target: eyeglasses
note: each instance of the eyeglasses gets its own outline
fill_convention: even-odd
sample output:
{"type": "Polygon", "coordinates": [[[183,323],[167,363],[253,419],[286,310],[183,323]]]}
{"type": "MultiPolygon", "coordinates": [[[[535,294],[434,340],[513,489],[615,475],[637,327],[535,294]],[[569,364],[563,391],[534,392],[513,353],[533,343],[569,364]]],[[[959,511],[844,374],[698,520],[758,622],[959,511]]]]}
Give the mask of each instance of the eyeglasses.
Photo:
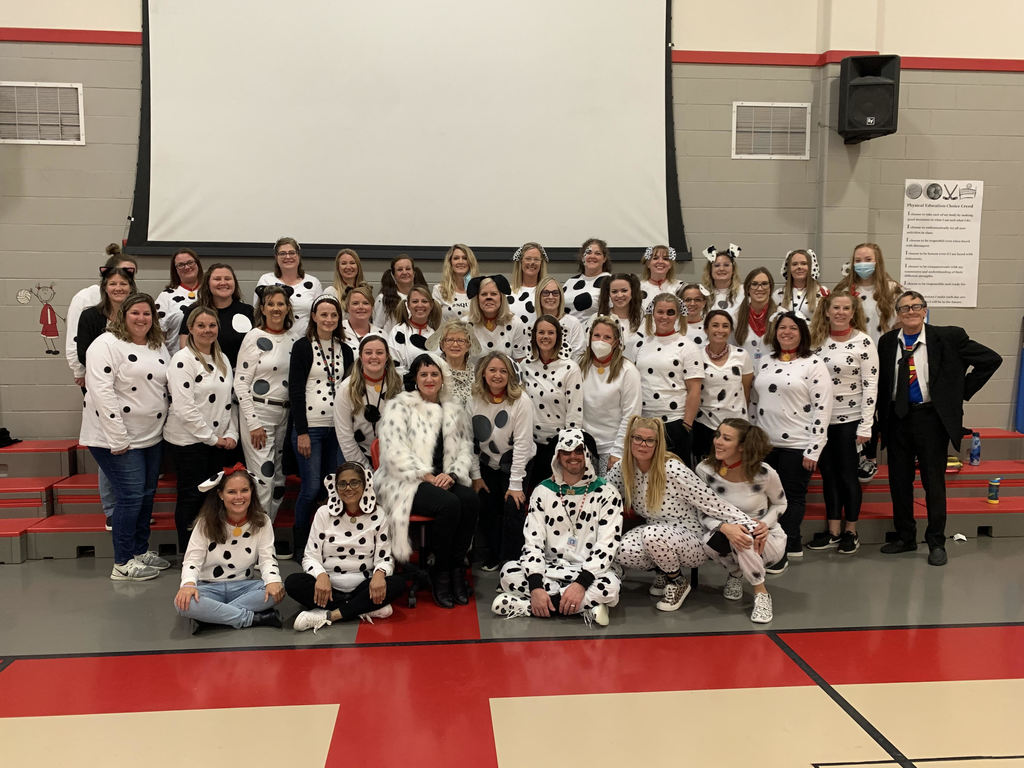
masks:
{"type": "Polygon", "coordinates": [[[453,338],[449,337],[444,340],[446,344],[463,346],[461,345],[467,345],[470,343],[468,339],[460,338],[453,338]]]}
{"type": "Polygon", "coordinates": [[[765,281],[763,282],[752,282],[750,285],[751,288],[769,288],[772,283],[765,281]]]}
{"type": "Polygon", "coordinates": [[[915,303],[913,304],[903,305],[896,308],[897,314],[906,314],[912,311],[917,312],[923,311],[928,306],[923,303],[915,303]]]}
{"type": "Polygon", "coordinates": [[[551,298],[559,296],[561,293],[560,289],[556,289],[552,290],[541,290],[541,297],[551,298]]]}
{"type": "Polygon", "coordinates": [[[631,438],[632,443],[635,445],[645,447],[654,447],[657,443],[657,438],[645,438],[635,434],[631,438]]]}
{"type": "Polygon", "coordinates": [[[189,261],[175,263],[175,269],[186,269],[191,268],[196,266],[196,260],[187,260],[189,261]]]}
{"type": "Polygon", "coordinates": [[[704,303],[704,298],[687,298],[682,300],[684,304],[700,304],[704,303]]]}
{"type": "Polygon", "coordinates": [[[559,450],[559,453],[565,455],[583,455],[585,450],[583,446],[581,445],[569,450],[559,450]]]}
{"type": "Polygon", "coordinates": [[[363,487],[363,481],[357,480],[352,480],[350,481],[338,481],[336,484],[337,489],[342,490],[355,490],[363,487]]]}
{"type": "Polygon", "coordinates": [[[278,251],[277,254],[279,256],[296,256],[298,251],[292,250],[286,251],[278,251]]]}

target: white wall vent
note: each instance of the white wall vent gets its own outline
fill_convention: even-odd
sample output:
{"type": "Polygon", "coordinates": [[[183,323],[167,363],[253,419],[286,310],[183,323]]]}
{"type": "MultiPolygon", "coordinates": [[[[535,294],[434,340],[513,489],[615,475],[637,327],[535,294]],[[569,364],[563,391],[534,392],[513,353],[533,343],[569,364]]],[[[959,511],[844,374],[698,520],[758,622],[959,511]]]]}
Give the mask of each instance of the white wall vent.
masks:
{"type": "Polygon", "coordinates": [[[733,159],[789,159],[804,160],[809,159],[810,136],[810,103],[733,102],[732,155],[733,159]]]}
{"type": "Polygon", "coordinates": [[[0,143],[33,144],[62,144],[85,145],[83,111],[83,86],[79,83],[56,83],[0,82],[0,143]]]}

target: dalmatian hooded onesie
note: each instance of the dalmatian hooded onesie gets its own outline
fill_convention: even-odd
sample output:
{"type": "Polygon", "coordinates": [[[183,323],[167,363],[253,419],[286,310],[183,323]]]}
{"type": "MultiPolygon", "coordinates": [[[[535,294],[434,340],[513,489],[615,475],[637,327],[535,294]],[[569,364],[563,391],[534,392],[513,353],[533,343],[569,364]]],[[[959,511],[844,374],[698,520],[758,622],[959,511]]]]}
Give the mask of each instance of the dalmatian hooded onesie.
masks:
{"type": "Polygon", "coordinates": [[[579,583],[585,591],[580,610],[587,621],[595,620],[600,624],[607,624],[607,607],[615,606],[619,600],[620,581],[612,566],[621,537],[622,521],[622,500],[615,488],[596,475],[589,457],[585,458],[585,469],[580,483],[574,486],[565,485],[557,451],[570,451],[584,444],[584,433],[578,429],[563,429],[559,433],[552,465],[552,477],[542,482],[532,493],[524,532],[525,542],[521,558],[505,564],[501,572],[500,584],[503,591],[492,603],[492,612],[511,618],[530,615],[530,592],[541,587],[547,592],[556,610],[566,589],[573,583],[579,583]]]}

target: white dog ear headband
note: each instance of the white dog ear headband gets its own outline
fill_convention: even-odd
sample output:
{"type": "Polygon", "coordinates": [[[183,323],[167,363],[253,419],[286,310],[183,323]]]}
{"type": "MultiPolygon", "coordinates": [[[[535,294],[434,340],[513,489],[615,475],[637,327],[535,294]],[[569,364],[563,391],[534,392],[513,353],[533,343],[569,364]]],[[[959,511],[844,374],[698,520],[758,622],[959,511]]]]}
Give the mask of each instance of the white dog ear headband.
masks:
{"type": "Polygon", "coordinates": [[[809,257],[810,263],[810,275],[814,280],[818,280],[820,276],[820,270],[818,260],[815,252],[811,248],[803,249],[790,250],[787,254],[781,269],[781,274],[784,279],[788,279],[788,264],[792,256],[799,250],[806,253],[809,257]]]}
{"type": "Polygon", "coordinates": [[[529,250],[537,248],[540,252],[545,263],[550,261],[544,248],[538,244],[530,242],[519,247],[514,253],[512,257],[512,262],[518,262],[521,260],[524,250],[529,250]]]}
{"type": "Polygon", "coordinates": [[[215,475],[199,484],[197,489],[204,493],[217,487],[224,477],[229,477],[236,472],[245,472],[258,485],[266,485],[265,482],[239,462],[229,468],[225,468],[215,475]]]}
{"type": "MultiPolygon", "coordinates": [[[[645,263],[649,262],[653,255],[654,251],[654,247],[648,246],[645,251],[642,258],[642,262],[645,263]]],[[[668,259],[674,263],[677,259],[677,253],[675,249],[671,247],[667,247],[668,259]]]]}
{"type": "MultiPolygon", "coordinates": [[[[723,253],[729,256],[734,265],[739,255],[742,250],[742,248],[736,244],[730,243],[727,251],[723,253]]],[[[703,252],[706,259],[713,265],[717,257],[721,252],[716,249],[714,245],[709,245],[703,252]]]]}

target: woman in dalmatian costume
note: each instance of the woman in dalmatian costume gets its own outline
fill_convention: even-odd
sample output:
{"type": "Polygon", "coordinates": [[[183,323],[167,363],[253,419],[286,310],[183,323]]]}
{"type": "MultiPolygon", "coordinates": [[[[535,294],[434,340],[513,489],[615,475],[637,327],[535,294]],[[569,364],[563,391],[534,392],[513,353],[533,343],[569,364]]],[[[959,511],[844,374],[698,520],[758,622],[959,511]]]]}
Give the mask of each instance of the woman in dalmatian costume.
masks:
{"type": "Polygon", "coordinates": [[[465,409],[448,396],[444,373],[436,359],[426,352],[413,361],[406,379],[407,392],[400,393],[386,406],[378,429],[381,461],[375,481],[380,503],[391,515],[394,528],[393,553],[399,562],[407,561],[411,553],[408,537],[409,518],[413,513],[433,518],[429,528],[430,543],[434,556],[431,580],[433,599],[438,606],[445,608],[469,604],[468,591],[463,564],[474,533],[479,512],[479,497],[470,487],[473,462],[473,447],[470,421],[465,409]]]}
{"type": "Polygon", "coordinates": [[[668,292],[676,293],[682,285],[675,277],[676,252],[674,248],[664,245],[657,245],[646,249],[642,258],[642,271],[640,283],[641,299],[644,310],[657,294],[668,292]]]}
{"type": "Polygon", "coordinates": [[[240,428],[242,447],[246,465],[265,481],[257,490],[261,508],[274,520],[284,494],[285,479],[281,458],[287,435],[289,411],[289,368],[292,339],[288,334],[294,323],[289,299],[290,287],[282,285],[258,286],[254,328],[246,334],[239,352],[238,365],[235,371],[234,388],[243,423],[240,428]]]}
{"type": "Polygon", "coordinates": [[[397,372],[387,344],[381,335],[366,335],[360,343],[357,357],[351,373],[342,383],[334,399],[333,423],[340,449],[345,460],[355,462],[369,468],[372,463],[372,446],[377,437],[379,423],[386,404],[404,390],[401,377],[397,372]]]}
{"type": "Polygon", "coordinates": [[[745,295],[740,279],[736,261],[742,250],[740,246],[730,243],[728,249],[720,251],[713,245],[709,245],[703,252],[708,263],[704,267],[701,283],[707,289],[709,296],[708,309],[723,309],[736,317],[736,313],[745,295]]]}
{"type": "MultiPolygon", "coordinates": [[[[315,276],[306,274],[303,265],[300,246],[294,238],[282,237],[275,244],[275,265],[273,271],[263,274],[257,282],[257,286],[285,285],[291,288],[290,301],[295,324],[289,329],[289,335],[293,340],[301,337],[307,326],[310,309],[315,298],[324,293],[320,280],[315,276]]],[[[254,294],[253,305],[258,303],[258,294],[254,294]]]]}
{"type": "Polygon", "coordinates": [[[391,260],[388,270],[382,274],[380,283],[381,289],[374,303],[372,318],[372,323],[387,335],[400,320],[398,316],[400,305],[404,303],[413,285],[428,286],[423,273],[415,264],[413,259],[404,253],[391,260]]]}
{"type": "Polygon", "coordinates": [[[565,310],[583,323],[597,313],[600,287],[610,274],[612,266],[606,241],[590,237],[580,248],[578,265],[579,273],[569,278],[564,284],[565,310]]]}
{"type": "MultiPolygon", "coordinates": [[[[586,334],[582,324],[575,316],[565,313],[565,303],[562,287],[554,277],[546,277],[539,282],[534,292],[535,305],[539,308],[539,314],[546,314],[556,318],[562,330],[562,353],[573,359],[577,358],[584,348],[586,334]]],[[[528,329],[532,329],[536,318],[536,314],[528,329]]]]}
{"type": "Polygon", "coordinates": [[[441,321],[456,320],[463,318],[468,314],[470,300],[466,292],[466,287],[471,279],[477,276],[479,271],[475,255],[469,246],[457,243],[448,249],[444,257],[441,280],[433,289],[431,294],[433,299],[441,309],[441,321]]]}
{"type": "Polygon", "coordinates": [[[754,623],[767,623],[773,620],[772,600],[765,585],[766,567],[785,556],[786,536],[778,521],[787,508],[787,499],[777,472],[763,461],[772,447],[764,431],[743,419],[729,418],[719,424],[714,443],[714,453],[698,466],[697,473],[723,501],[737,508],[750,518],[748,523],[725,522],[706,515],[701,519],[708,532],[705,537],[707,555],[729,572],[722,595],[728,600],[739,601],[743,596],[743,580],[753,586],[754,605],[750,618],[754,623]]]}
{"type": "Polygon", "coordinates": [[[813,317],[819,300],[828,296],[829,292],[827,288],[819,284],[820,270],[816,253],[809,248],[789,251],[780,272],[785,283],[774,290],[773,298],[780,309],[784,311],[794,311],[809,323],[813,317]]]}
{"type": "Polygon", "coordinates": [[[786,312],[776,320],[771,341],[772,354],[762,358],[756,369],[751,396],[750,413],[751,421],[761,427],[768,435],[772,448],[766,460],[779,474],[788,502],[787,511],[779,520],[788,538],[786,552],[781,559],[768,567],[768,573],[781,573],[787,568],[789,558],[803,557],[800,527],[804,516],[807,487],[825,444],[834,400],[831,376],[822,361],[811,353],[811,337],[806,322],[793,312],[786,312]]]}
{"type": "Polygon", "coordinates": [[[686,318],[679,299],[673,294],[664,293],[654,297],[651,314],[647,316],[645,332],[635,356],[636,366],[642,378],[643,416],[660,418],[664,423],[668,450],[678,456],[688,465],[692,462],[692,428],[700,403],[702,382],[705,374],[701,349],[686,338],[686,318]]]}
{"type": "Polygon", "coordinates": [[[194,527],[182,563],[181,585],[173,601],[178,614],[193,621],[193,634],[206,625],[226,625],[238,629],[255,626],[282,627],[281,618],[274,606],[282,601],[285,594],[274,553],[274,535],[272,523],[262,510],[256,491],[257,484],[264,482],[246,471],[243,465],[236,463],[200,485],[199,490],[209,493],[194,527]],[[260,573],[259,579],[254,576],[256,567],[260,573]]]}
{"type": "Polygon", "coordinates": [[[582,375],[578,365],[564,354],[562,329],[555,316],[544,314],[537,319],[531,335],[531,356],[519,366],[523,385],[533,409],[533,439],[536,445],[536,457],[530,479],[530,488],[547,478],[547,469],[550,465],[559,430],[569,428],[583,428],[583,404],[582,375]]]}
{"type": "Polygon", "coordinates": [[[215,263],[209,267],[200,286],[196,303],[182,307],[182,321],[180,329],[180,345],[183,349],[187,343],[189,332],[186,321],[193,309],[198,306],[209,307],[216,310],[218,321],[218,344],[222,352],[233,367],[237,365],[237,355],[245,335],[252,328],[253,314],[253,307],[241,301],[241,293],[234,270],[231,266],[225,263],[215,263]]]}
{"type": "Polygon", "coordinates": [[[354,357],[358,356],[361,341],[368,335],[379,335],[386,339],[387,335],[382,330],[371,322],[374,300],[372,291],[369,285],[363,284],[350,289],[343,303],[344,311],[344,318],[342,322],[346,343],[352,351],[354,357]]]}
{"type": "Polygon", "coordinates": [[[709,310],[709,304],[710,294],[701,283],[689,283],[677,290],[676,294],[681,301],[687,318],[687,338],[699,346],[703,346],[707,340],[704,324],[704,319],[709,310]]]}
{"type": "Polygon", "coordinates": [[[302,571],[288,576],[285,582],[286,593],[306,609],[297,615],[293,626],[296,631],[317,630],[332,623],[361,619],[373,624],[373,619],[392,616],[392,604],[406,589],[405,578],[394,575],[389,518],[377,503],[372,476],[366,468],[357,463],[346,462],[324,480],[328,493],[327,502],[316,511],[302,561],[302,571]]]}
{"type": "Polygon", "coordinates": [[[694,424],[693,437],[695,461],[701,461],[710,454],[715,430],[725,418],[747,418],[747,406],[754,376],[754,367],[749,353],[744,349],[729,343],[733,330],[733,318],[727,311],[715,309],[708,313],[704,320],[704,325],[707,342],[702,348],[705,375],[702,385],[700,407],[694,424]]]}
{"type": "Polygon", "coordinates": [[[511,289],[508,301],[511,310],[525,327],[531,328],[538,312],[535,298],[535,290],[538,284],[547,277],[548,256],[542,246],[535,242],[527,242],[515,251],[512,257],[513,263],[511,289]]]}
{"type": "Polygon", "coordinates": [[[778,314],[778,308],[773,298],[774,280],[766,268],[760,267],[749,272],[744,281],[744,297],[734,316],[735,320],[733,339],[736,345],[745,349],[755,363],[771,352],[771,344],[767,337],[771,324],[778,314]]]}
{"type": "Polygon", "coordinates": [[[442,315],[441,306],[437,304],[426,287],[414,285],[410,289],[406,300],[400,305],[397,322],[390,332],[389,343],[394,360],[400,374],[406,373],[413,359],[426,351],[428,340],[440,325],[442,315]]]}
{"type": "Polygon", "coordinates": [[[614,465],[608,474],[608,482],[616,487],[623,499],[625,508],[631,508],[644,522],[624,535],[615,562],[623,568],[655,572],[655,579],[649,590],[650,595],[662,597],[655,607],[665,612],[678,610],[691,590],[690,580],[683,570],[698,567],[707,560],[703,544],[704,531],[700,518],[701,514],[717,521],[743,525],[750,522],[747,516],[719,498],[688,468],[666,450],[664,429],[661,420],[634,416],[629,425],[622,460],[614,465]]]}
{"type": "Polygon", "coordinates": [[[532,492],[524,533],[525,542],[520,560],[506,563],[501,572],[500,584],[502,591],[492,602],[492,612],[509,618],[533,615],[542,617],[581,614],[586,622],[606,626],[609,622],[609,609],[619,602],[620,580],[613,567],[614,556],[620,544],[622,524],[622,500],[615,488],[595,475],[582,429],[566,429],[559,433],[555,456],[551,463],[552,475],[532,492]]]}
{"type": "Polygon", "coordinates": [[[834,292],[819,304],[811,329],[813,351],[831,375],[834,398],[825,447],[821,453],[819,468],[822,476],[828,529],[817,533],[807,547],[816,550],[835,548],[842,554],[853,554],[860,547],[856,529],[863,494],[857,476],[859,462],[858,449],[870,439],[878,391],[878,355],[875,345],[866,331],[862,304],[846,290],[834,292]],[[845,525],[841,534],[839,529],[845,516],[845,525]]]}
{"type": "Polygon", "coordinates": [[[203,268],[195,251],[189,248],[180,248],[173,254],[170,265],[170,281],[156,298],[157,315],[163,331],[169,357],[179,350],[179,332],[182,324],[184,307],[195,302],[203,281],[203,268]]]}
{"type": "Polygon", "coordinates": [[[473,397],[471,403],[474,445],[477,458],[472,469],[473,489],[480,494],[481,525],[488,551],[483,567],[484,571],[495,571],[504,562],[517,557],[522,547],[522,533],[527,501],[525,493],[528,466],[536,451],[534,440],[534,411],[530,397],[525,395],[511,360],[501,352],[490,352],[477,363],[473,397]]]}
{"type": "Polygon", "coordinates": [[[643,336],[644,310],[638,278],[634,275],[623,273],[618,273],[610,276],[601,287],[598,314],[614,316],[617,320],[623,337],[622,344],[628,355],[635,355],[643,336]]]}
{"type": "Polygon", "coordinates": [[[524,359],[529,352],[529,331],[509,309],[507,297],[511,289],[505,277],[501,275],[474,277],[467,286],[467,293],[471,299],[469,319],[482,354],[494,351],[502,352],[516,361],[524,359]]]}

